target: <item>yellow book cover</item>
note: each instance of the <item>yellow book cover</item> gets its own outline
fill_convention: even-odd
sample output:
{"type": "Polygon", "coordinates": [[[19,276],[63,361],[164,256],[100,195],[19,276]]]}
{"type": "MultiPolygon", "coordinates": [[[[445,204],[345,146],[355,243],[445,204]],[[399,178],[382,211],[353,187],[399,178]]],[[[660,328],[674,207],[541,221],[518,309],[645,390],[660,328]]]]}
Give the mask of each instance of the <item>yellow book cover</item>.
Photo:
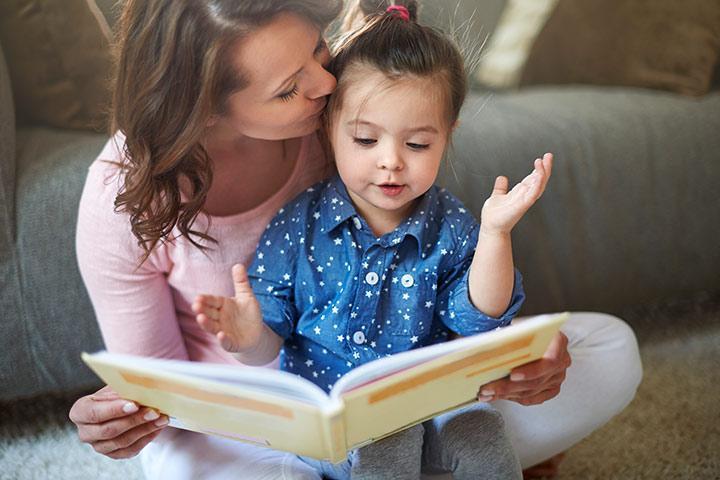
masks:
{"type": "Polygon", "coordinates": [[[104,352],[82,354],[83,360],[109,385],[123,397],[155,409],[169,416],[171,426],[235,439],[333,462],[343,461],[349,451],[431,418],[441,413],[475,402],[479,386],[507,375],[512,368],[540,358],[568,313],[528,318],[501,329],[392,355],[362,365],[340,378],[328,394],[311,382],[294,374],[271,369],[148,358],[104,352]]]}

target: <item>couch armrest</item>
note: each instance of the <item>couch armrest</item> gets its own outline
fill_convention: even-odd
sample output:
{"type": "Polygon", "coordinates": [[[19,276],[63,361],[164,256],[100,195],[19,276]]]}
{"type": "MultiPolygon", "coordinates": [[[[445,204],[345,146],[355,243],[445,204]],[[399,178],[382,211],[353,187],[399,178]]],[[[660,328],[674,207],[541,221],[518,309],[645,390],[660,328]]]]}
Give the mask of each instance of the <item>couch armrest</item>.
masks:
{"type": "Polygon", "coordinates": [[[716,243],[720,235],[720,196],[717,185],[720,173],[720,91],[698,99],[642,89],[563,86],[538,88],[503,94],[474,94],[469,98],[454,139],[453,172],[446,168],[441,178],[478,216],[496,175],[507,175],[513,185],[530,172],[532,160],[550,150],[556,154],[555,168],[546,193],[518,225],[513,234],[516,263],[524,275],[528,297],[524,313],[565,309],[594,309],[616,311],[630,304],[696,291],[719,289],[720,250],[716,243]]]}

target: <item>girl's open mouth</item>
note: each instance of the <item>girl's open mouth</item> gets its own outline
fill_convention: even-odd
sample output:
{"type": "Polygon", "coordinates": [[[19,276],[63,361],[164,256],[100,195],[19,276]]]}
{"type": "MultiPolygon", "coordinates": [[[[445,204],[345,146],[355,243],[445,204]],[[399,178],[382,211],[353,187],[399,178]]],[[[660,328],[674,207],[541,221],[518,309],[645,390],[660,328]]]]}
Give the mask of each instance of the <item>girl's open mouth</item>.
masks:
{"type": "Polygon", "coordinates": [[[378,185],[381,190],[385,195],[392,196],[396,196],[400,194],[404,189],[404,185],[386,184],[381,184],[383,185],[378,185]]]}

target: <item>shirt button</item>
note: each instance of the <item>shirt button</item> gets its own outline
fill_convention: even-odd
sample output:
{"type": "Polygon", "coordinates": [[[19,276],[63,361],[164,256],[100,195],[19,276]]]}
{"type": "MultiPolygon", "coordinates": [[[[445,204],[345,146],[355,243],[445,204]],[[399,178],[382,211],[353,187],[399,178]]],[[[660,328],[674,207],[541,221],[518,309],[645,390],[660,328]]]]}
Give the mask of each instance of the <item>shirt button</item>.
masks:
{"type": "Polygon", "coordinates": [[[362,228],[362,225],[360,219],[357,217],[353,217],[353,221],[354,225],[358,230],[362,228]]]}
{"type": "Polygon", "coordinates": [[[370,285],[374,285],[378,283],[379,278],[376,272],[370,272],[366,274],[365,281],[370,285]]]}
{"type": "Polygon", "coordinates": [[[352,336],[354,342],[359,345],[364,343],[366,339],[365,334],[361,331],[357,331],[353,334],[353,338],[352,336]]]}
{"type": "Polygon", "coordinates": [[[408,288],[413,286],[414,284],[414,280],[413,276],[409,274],[406,274],[401,277],[401,282],[404,287],[408,288]]]}

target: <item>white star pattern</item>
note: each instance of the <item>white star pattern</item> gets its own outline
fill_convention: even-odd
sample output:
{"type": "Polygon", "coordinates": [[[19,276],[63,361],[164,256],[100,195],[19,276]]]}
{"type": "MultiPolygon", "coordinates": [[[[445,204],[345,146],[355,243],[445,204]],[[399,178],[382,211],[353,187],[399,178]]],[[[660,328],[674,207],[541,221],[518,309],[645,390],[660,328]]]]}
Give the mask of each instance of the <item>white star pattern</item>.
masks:
{"type": "MultiPolygon", "coordinates": [[[[320,188],[308,190],[271,221],[260,243],[264,252],[271,253],[266,264],[263,252],[257,252],[251,282],[256,290],[272,293],[257,296],[265,313],[267,300],[281,303],[293,301],[298,317],[294,332],[284,347],[287,356],[282,368],[309,379],[324,390],[332,377],[340,378],[344,373],[372,359],[447,339],[447,335],[435,325],[440,319],[454,330],[459,318],[472,329],[475,325],[464,301],[454,299],[460,276],[449,276],[451,262],[472,258],[473,240],[479,226],[451,194],[433,187],[428,194],[427,209],[420,210],[402,221],[395,230],[376,238],[371,230],[355,227],[365,221],[346,198],[336,179],[325,182],[320,188]],[[355,338],[362,331],[366,338],[361,345],[356,345],[355,338]],[[402,343],[392,343],[398,334],[406,336],[402,343]],[[312,350],[323,351],[314,364],[312,350]],[[324,223],[329,219],[335,220],[331,230],[324,223]],[[370,271],[373,276],[370,281],[365,280],[370,271]]],[[[273,312],[268,318],[284,319],[273,312]]]]}

